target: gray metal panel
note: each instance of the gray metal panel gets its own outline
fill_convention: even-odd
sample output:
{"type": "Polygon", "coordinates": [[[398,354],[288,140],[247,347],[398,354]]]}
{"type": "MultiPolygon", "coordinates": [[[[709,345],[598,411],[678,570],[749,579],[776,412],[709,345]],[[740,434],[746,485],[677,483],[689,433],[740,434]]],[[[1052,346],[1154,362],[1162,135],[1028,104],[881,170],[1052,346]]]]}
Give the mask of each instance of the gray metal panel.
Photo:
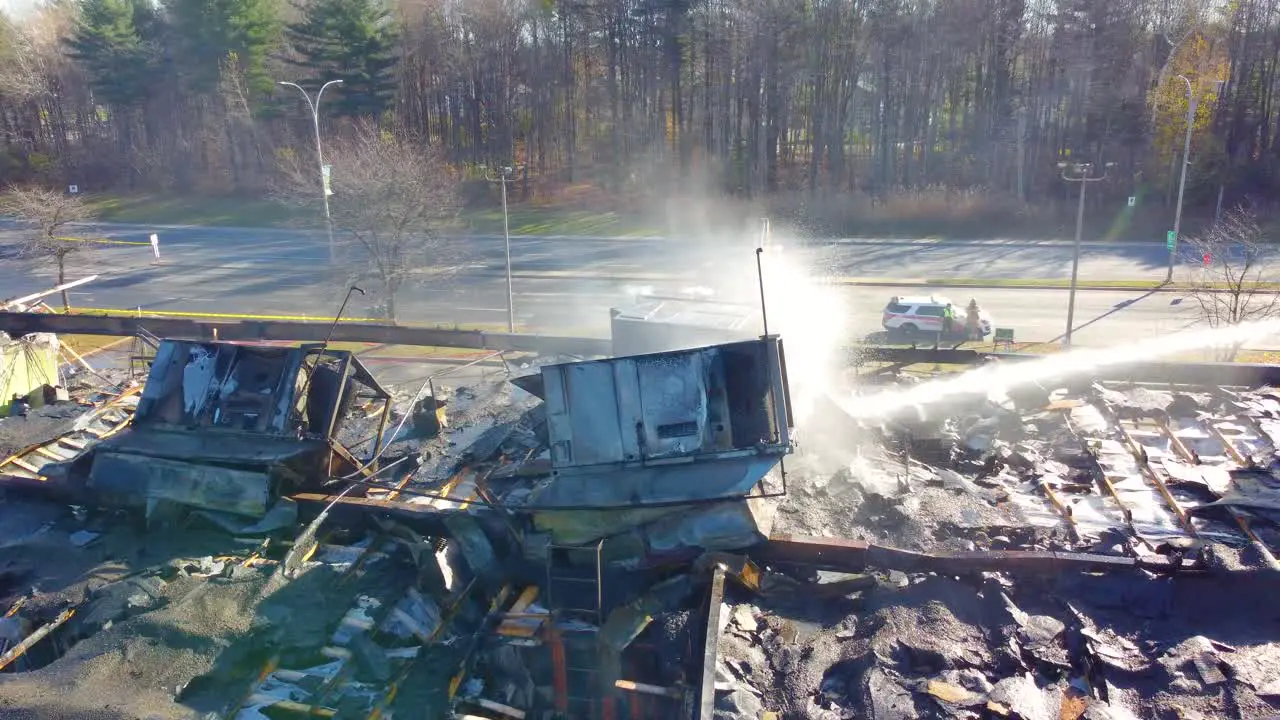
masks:
{"type": "Polygon", "coordinates": [[[569,417],[573,443],[573,464],[595,464],[625,461],[622,433],[619,423],[619,411],[614,381],[614,369],[609,363],[596,362],[565,366],[562,376],[567,386],[569,417]]]}
{"type": "Polygon", "coordinates": [[[150,499],[163,499],[190,506],[259,518],[266,513],[272,498],[271,481],[265,473],[237,470],[217,466],[160,459],[153,457],[99,451],[95,455],[90,473],[89,486],[96,492],[127,505],[142,506],[150,499]]]}
{"type": "Polygon", "coordinates": [[[706,396],[705,369],[701,351],[635,358],[639,378],[644,417],[645,447],[644,458],[651,459],[696,453],[701,449],[706,421],[706,396]]]}
{"type": "Polygon", "coordinates": [[[622,445],[626,460],[635,461],[641,458],[641,438],[644,431],[636,428],[643,425],[643,406],[636,363],[628,360],[612,363],[616,401],[618,409],[618,425],[620,429],[622,445]]]}
{"type": "Polygon", "coordinates": [[[788,416],[789,409],[787,399],[787,380],[784,374],[781,339],[767,345],[767,352],[771,384],[769,403],[775,422],[775,429],[778,434],[777,444],[786,445],[790,443],[790,426],[791,420],[788,416]]]}
{"type": "Polygon", "coordinates": [[[538,488],[528,505],[625,507],[638,504],[675,503],[712,498],[744,496],[779,463],[779,455],[760,455],[747,457],[710,459],[706,461],[644,467],[620,468],[576,468],[564,471],[551,482],[538,488]]]}
{"type": "Polygon", "coordinates": [[[559,467],[573,464],[573,429],[571,419],[571,408],[564,374],[567,366],[563,365],[546,366],[542,369],[543,381],[545,392],[544,401],[553,466],[559,467]]]}
{"type": "Polygon", "coordinates": [[[636,462],[704,459],[744,450],[782,455],[791,450],[786,427],[785,386],[776,337],[674,352],[546,366],[542,368],[553,467],[563,469],[636,462]],[[746,421],[763,431],[738,447],[731,445],[738,438],[725,428],[738,426],[744,406],[750,414],[746,421]],[[727,398],[735,396],[738,419],[726,423],[729,412],[727,398]],[[711,424],[711,402],[721,408],[716,423],[723,427],[719,433],[711,424]],[[776,435],[780,435],[765,448],[757,447],[759,439],[776,435]],[[729,355],[736,359],[732,369],[724,365],[729,355]]]}

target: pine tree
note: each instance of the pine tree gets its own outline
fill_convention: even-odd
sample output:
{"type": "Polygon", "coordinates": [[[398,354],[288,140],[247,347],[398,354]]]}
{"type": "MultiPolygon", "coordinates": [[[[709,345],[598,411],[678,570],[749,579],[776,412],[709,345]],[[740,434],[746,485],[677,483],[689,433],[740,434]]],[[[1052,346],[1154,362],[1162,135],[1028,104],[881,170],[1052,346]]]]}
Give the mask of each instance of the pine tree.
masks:
{"type": "Polygon", "coordinates": [[[67,41],[70,56],[84,67],[95,90],[107,104],[117,107],[132,107],[145,100],[152,86],[153,74],[157,66],[160,22],[152,5],[146,0],[82,0],[81,16],[73,34],[67,41]]]}
{"type": "Polygon", "coordinates": [[[250,91],[264,94],[271,91],[274,83],[267,70],[266,61],[279,44],[281,27],[276,0],[165,0],[180,47],[178,61],[190,88],[198,92],[210,92],[217,86],[222,65],[233,53],[250,91]]]}
{"type": "Polygon", "coordinates": [[[299,58],[294,63],[307,69],[314,85],[339,78],[343,83],[332,103],[325,106],[329,111],[342,116],[378,116],[390,106],[396,91],[398,29],[390,12],[381,0],[313,0],[301,7],[302,20],[288,27],[287,35],[299,58]]]}

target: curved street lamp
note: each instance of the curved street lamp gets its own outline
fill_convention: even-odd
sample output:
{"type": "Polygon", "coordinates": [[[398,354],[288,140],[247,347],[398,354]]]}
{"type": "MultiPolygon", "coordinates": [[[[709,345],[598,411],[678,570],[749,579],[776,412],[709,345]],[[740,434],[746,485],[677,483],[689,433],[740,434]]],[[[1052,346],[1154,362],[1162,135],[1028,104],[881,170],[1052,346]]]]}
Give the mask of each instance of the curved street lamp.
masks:
{"type": "Polygon", "coordinates": [[[296,83],[284,81],[277,81],[278,85],[295,87],[303,96],[311,110],[321,183],[323,204],[328,234],[329,260],[331,264],[335,262],[335,252],[332,223],[328,198],[329,192],[324,163],[320,135],[318,107],[322,96],[325,89],[334,84],[341,84],[344,80],[338,79],[325,82],[316,95],[314,102],[305,90],[296,83]]]}

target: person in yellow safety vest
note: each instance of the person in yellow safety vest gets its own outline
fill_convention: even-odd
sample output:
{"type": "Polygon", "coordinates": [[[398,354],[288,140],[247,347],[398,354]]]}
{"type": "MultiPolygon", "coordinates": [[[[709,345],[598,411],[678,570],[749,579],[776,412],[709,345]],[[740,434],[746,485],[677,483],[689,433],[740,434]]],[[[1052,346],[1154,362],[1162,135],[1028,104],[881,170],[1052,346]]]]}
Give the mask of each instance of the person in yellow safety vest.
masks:
{"type": "Polygon", "coordinates": [[[972,299],[968,305],[966,315],[966,323],[967,333],[970,340],[982,340],[982,334],[980,312],[976,299],[972,299]]]}
{"type": "Polygon", "coordinates": [[[943,333],[948,335],[952,333],[954,321],[954,310],[952,305],[949,302],[943,310],[943,333]]]}

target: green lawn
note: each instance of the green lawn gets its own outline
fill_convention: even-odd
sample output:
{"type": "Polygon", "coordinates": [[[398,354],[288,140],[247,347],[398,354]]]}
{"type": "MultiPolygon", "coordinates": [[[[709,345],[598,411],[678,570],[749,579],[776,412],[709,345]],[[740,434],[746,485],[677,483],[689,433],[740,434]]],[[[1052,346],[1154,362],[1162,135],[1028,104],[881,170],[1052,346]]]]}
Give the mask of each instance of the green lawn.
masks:
{"type": "MultiPolygon", "coordinates": [[[[615,236],[647,236],[664,234],[664,229],[639,217],[630,217],[607,211],[590,211],[541,206],[535,207],[516,206],[508,209],[510,232],[515,235],[592,235],[615,236]]],[[[503,229],[503,214],[501,208],[490,208],[464,213],[460,219],[461,223],[477,233],[500,234],[503,229]]]]}
{"type": "Polygon", "coordinates": [[[106,222],[153,224],[185,224],[215,226],[282,227],[298,224],[305,217],[300,211],[263,197],[213,196],[198,197],[186,196],[149,195],[127,196],[101,194],[88,196],[88,202],[96,212],[96,219],[106,222]]]}
{"type": "MultiPolygon", "coordinates": [[[[88,202],[96,212],[96,219],[105,222],[151,224],[181,224],[235,227],[297,227],[318,226],[321,217],[318,211],[286,206],[268,198],[229,196],[122,195],[101,194],[88,196],[88,202]]],[[[640,236],[661,234],[663,229],[638,217],[630,217],[611,212],[540,206],[517,206],[509,207],[510,233],[517,235],[581,235],[640,236]]],[[[486,234],[500,234],[503,230],[503,215],[501,207],[463,211],[457,221],[458,228],[486,234]]]]}

